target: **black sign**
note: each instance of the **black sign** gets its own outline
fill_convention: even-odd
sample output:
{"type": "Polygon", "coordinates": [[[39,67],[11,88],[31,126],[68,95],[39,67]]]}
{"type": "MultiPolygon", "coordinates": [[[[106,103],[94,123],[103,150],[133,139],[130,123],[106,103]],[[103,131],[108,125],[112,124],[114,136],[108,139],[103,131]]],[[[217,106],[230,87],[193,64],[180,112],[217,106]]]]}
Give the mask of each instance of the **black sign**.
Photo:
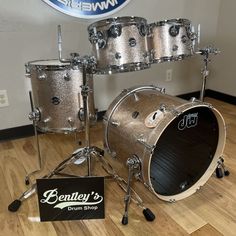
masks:
{"type": "Polygon", "coordinates": [[[104,177],[85,177],[83,178],[71,178],[49,179],[37,179],[37,186],[39,206],[40,216],[41,221],[54,221],[69,220],[92,219],[105,219],[104,206],[104,177]]]}

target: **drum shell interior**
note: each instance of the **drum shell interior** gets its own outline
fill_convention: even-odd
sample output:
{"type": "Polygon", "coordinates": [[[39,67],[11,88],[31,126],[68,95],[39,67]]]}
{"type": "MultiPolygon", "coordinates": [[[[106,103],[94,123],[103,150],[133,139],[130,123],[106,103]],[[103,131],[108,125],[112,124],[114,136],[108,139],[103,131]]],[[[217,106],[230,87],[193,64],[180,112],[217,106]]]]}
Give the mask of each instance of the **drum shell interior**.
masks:
{"type": "Polygon", "coordinates": [[[139,29],[139,25],[142,24],[148,28],[148,26],[145,19],[137,17],[120,17],[122,18],[117,18],[105,20],[93,24],[88,27],[88,31],[93,34],[97,34],[97,32],[102,32],[104,38],[106,42],[106,46],[103,48],[99,48],[98,43],[92,43],[92,52],[93,56],[97,59],[97,69],[98,73],[114,73],[130,71],[144,69],[150,67],[150,43],[149,39],[148,34],[144,36],[140,35],[139,29]],[[115,38],[109,36],[108,31],[110,27],[115,25],[121,27],[121,35],[115,38]],[[130,47],[130,42],[131,38],[135,40],[135,45],[130,47]]]}
{"type": "MultiPolygon", "coordinates": [[[[188,102],[179,98],[165,95],[152,88],[140,88],[140,90],[135,92],[139,100],[135,101],[134,92],[130,92],[130,94],[124,93],[117,97],[110,106],[105,117],[105,145],[109,152],[125,165],[128,158],[135,154],[141,159],[142,165],[141,178],[159,198],[168,201],[174,201],[182,199],[192,194],[206,182],[214,171],[217,165],[219,158],[222,154],[224,147],[226,135],[224,120],[218,111],[208,104],[199,102],[188,102]],[[219,130],[218,131],[219,137],[216,137],[216,149],[212,158],[207,162],[205,167],[198,167],[205,171],[199,179],[194,179],[195,182],[187,189],[175,194],[163,194],[154,188],[150,175],[150,171],[152,167],[152,159],[155,157],[153,153],[158,145],[164,131],[177,119],[175,113],[176,112],[166,112],[164,118],[159,121],[158,125],[154,128],[147,128],[145,124],[145,119],[151,112],[156,110],[161,104],[165,104],[168,107],[183,114],[195,109],[206,110],[216,118],[219,130]],[[140,112],[139,116],[134,120],[132,117],[133,112],[139,110],[140,112]],[[136,140],[141,139],[145,141],[146,146],[136,140]],[[112,122],[119,125],[112,125],[112,122]]],[[[131,91],[135,91],[135,89],[131,89],[131,91]]]]}
{"type": "Polygon", "coordinates": [[[152,50],[152,62],[158,62],[172,61],[181,60],[185,58],[193,55],[193,40],[191,37],[192,34],[191,29],[191,22],[185,19],[174,19],[172,20],[168,20],[150,24],[150,28],[151,34],[150,42],[152,50]],[[171,27],[175,27],[179,27],[179,31],[178,35],[174,37],[170,35],[170,31],[171,27]]]}
{"type": "MultiPolygon", "coordinates": [[[[84,124],[79,118],[79,112],[83,107],[83,102],[81,92],[81,86],[83,82],[82,72],[81,69],[74,69],[68,64],[63,64],[56,60],[44,60],[42,61],[37,61],[29,62],[26,67],[29,73],[28,75],[31,80],[33,97],[34,107],[40,110],[40,119],[37,123],[37,127],[40,131],[45,132],[67,133],[73,131],[79,131],[83,129],[84,124]]],[[[96,116],[95,112],[93,92],[90,92],[88,97],[89,101],[90,116],[93,124],[96,116]]],[[[92,75],[87,74],[87,79],[88,79],[90,88],[93,89],[93,79],[92,75]]]]}

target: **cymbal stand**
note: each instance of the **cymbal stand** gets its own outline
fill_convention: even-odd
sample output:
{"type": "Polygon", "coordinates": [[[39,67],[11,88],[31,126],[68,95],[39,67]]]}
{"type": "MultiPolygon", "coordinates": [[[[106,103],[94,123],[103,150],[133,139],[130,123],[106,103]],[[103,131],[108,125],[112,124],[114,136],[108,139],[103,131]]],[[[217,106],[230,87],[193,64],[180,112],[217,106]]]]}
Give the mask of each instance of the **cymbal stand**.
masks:
{"type": "Polygon", "coordinates": [[[199,98],[203,103],[204,99],[206,86],[206,82],[210,72],[208,68],[209,63],[211,60],[209,59],[209,55],[212,54],[216,55],[221,52],[217,50],[217,49],[210,46],[207,47],[203,49],[201,49],[197,52],[195,52],[195,53],[203,56],[204,66],[204,67],[201,72],[202,74],[202,82],[200,94],[200,98],[199,98]]]}
{"type": "Polygon", "coordinates": [[[41,171],[42,171],[43,166],[43,162],[41,156],[39,141],[38,133],[37,128],[37,122],[40,118],[40,114],[37,109],[34,109],[34,105],[32,96],[32,92],[30,91],[29,90],[29,95],[31,107],[31,112],[29,114],[29,121],[30,119],[33,123],[35,139],[36,147],[37,151],[38,161],[39,169],[37,169],[26,175],[25,180],[25,184],[28,185],[29,185],[30,181],[30,177],[35,174],[41,171]]]}
{"type": "MultiPolygon", "coordinates": [[[[212,54],[216,55],[220,53],[221,52],[217,49],[210,46],[207,47],[196,52],[196,54],[200,54],[200,55],[204,56],[204,68],[202,71],[202,85],[200,93],[200,101],[204,102],[205,89],[206,85],[206,81],[209,75],[208,65],[211,60],[209,59],[209,55],[212,54]]],[[[222,178],[225,176],[229,176],[230,174],[229,170],[226,169],[224,162],[224,158],[221,156],[219,159],[218,164],[215,171],[217,179],[218,178],[222,178]]]]}

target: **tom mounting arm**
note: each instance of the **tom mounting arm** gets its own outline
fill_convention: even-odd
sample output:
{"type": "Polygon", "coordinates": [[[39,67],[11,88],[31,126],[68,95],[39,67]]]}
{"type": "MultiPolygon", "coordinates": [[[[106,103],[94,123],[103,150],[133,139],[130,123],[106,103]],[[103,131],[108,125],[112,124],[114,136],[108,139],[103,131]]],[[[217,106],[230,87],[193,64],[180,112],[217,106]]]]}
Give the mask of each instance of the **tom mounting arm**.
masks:
{"type": "Polygon", "coordinates": [[[72,61],[68,59],[63,59],[62,56],[62,36],[61,29],[61,25],[58,25],[58,51],[59,61],[63,63],[69,63],[72,61]]]}

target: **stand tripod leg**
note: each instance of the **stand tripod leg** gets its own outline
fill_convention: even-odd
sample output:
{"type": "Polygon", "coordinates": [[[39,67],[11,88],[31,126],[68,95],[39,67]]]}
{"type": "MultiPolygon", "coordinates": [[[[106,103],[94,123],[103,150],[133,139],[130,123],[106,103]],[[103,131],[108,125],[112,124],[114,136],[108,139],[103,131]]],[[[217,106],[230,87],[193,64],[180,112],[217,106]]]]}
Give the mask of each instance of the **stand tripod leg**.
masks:
{"type": "MultiPolygon", "coordinates": [[[[62,162],[51,172],[41,178],[48,179],[49,179],[56,175],[64,175],[59,173],[66,168],[69,165],[73,163],[80,158],[84,156],[84,152],[80,150],[77,152],[75,152],[62,162]]],[[[19,198],[15,200],[8,206],[8,210],[12,212],[16,212],[20,207],[22,202],[27,199],[31,196],[36,193],[37,189],[37,186],[35,182],[31,187],[22,194],[19,198]]]]}
{"type": "Polygon", "coordinates": [[[30,187],[32,188],[30,188],[23,193],[19,198],[15,200],[8,206],[8,210],[12,212],[16,212],[20,207],[22,203],[22,201],[26,200],[27,199],[35,193],[36,193],[36,184],[34,184],[30,187]]]}
{"type": "Polygon", "coordinates": [[[29,116],[29,119],[33,121],[34,133],[35,137],[35,141],[37,152],[38,161],[39,169],[37,169],[26,175],[25,180],[25,184],[28,185],[29,185],[30,181],[30,176],[31,176],[41,171],[43,166],[43,162],[41,156],[39,141],[38,133],[37,130],[37,126],[36,124],[38,116],[34,110],[34,106],[33,102],[32,93],[33,92],[29,91],[29,95],[31,107],[31,111],[32,110],[29,116]]]}

